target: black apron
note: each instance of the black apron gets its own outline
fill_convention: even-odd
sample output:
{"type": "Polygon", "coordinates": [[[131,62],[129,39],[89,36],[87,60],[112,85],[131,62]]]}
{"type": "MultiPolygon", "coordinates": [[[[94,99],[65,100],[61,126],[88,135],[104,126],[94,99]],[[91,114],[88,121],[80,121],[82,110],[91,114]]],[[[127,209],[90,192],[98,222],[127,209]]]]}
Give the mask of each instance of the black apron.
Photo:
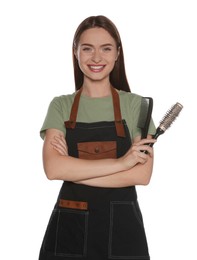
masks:
{"type": "MultiPolygon", "coordinates": [[[[75,259],[98,260],[117,259],[121,260],[125,259],[140,260],[150,259],[148,249],[141,211],[138,204],[135,186],[123,188],[100,188],[64,181],[62,186],[45,234],[40,252],[39,260],[68,260],[75,259]]],[[[76,93],[72,108],[69,121],[65,122],[66,130],[66,138],[69,155],[75,157],[89,159],[114,158],[118,158],[122,156],[127,152],[131,145],[131,141],[129,131],[125,121],[121,119],[119,96],[113,87],[112,92],[115,121],[110,122],[104,121],[105,122],[86,123],[76,122],[77,113],[79,101],[82,89],[76,93]]]]}

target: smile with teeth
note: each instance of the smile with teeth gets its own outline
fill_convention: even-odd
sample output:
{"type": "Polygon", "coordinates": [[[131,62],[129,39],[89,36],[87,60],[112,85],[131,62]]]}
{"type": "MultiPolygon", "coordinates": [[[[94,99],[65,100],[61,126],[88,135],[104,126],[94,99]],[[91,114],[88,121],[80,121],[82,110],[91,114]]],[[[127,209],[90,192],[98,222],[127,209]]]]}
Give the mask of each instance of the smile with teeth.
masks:
{"type": "Polygon", "coordinates": [[[100,72],[104,69],[105,65],[88,65],[89,69],[93,72],[100,72]]]}

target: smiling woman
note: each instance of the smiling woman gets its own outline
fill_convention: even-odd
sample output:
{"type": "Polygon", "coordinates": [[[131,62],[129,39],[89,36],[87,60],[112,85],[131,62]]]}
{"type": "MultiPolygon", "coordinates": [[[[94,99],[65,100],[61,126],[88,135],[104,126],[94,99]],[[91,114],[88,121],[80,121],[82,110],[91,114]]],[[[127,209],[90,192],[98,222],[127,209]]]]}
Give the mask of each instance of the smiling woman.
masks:
{"type": "Polygon", "coordinates": [[[83,83],[84,79],[84,75],[79,66],[80,66],[77,57],[77,52],[79,51],[79,47],[83,38],[84,44],[94,52],[95,50],[91,44],[96,45],[100,44],[101,50],[103,50],[102,47],[111,55],[111,48],[112,52],[116,52],[115,63],[113,68],[110,74],[110,82],[116,89],[120,89],[125,91],[130,92],[130,88],[127,79],[125,71],[124,63],[124,59],[123,48],[120,36],[118,31],[116,27],[111,20],[103,16],[98,16],[95,20],[95,15],[84,20],[78,27],[75,33],[73,41],[73,56],[74,70],[76,90],[80,89],[83,83]],[[110,45],[110,52],[105,44],[110,45]],[[89,31],[92,35],[92,38],[87,32],[89,31]],[[87,40],[88,41],[84,41],[85,35],[87,40]],[[101,38],[104,36],[106,41],[101,38]]]}
{"type": "Polygon", "coordinates": [[[156,142],[151,138],[155,131],[155,127],[151,119],[148,138],[141,140],[141,133],[137,125],[141,102],[141,96],[131,93],[125,72],[123,50],[119,34],[114,24],[107,18],[103,16],[92,16],[84,20],[79,26],[75,34],[73,44],[73,57],[76,93],[55,97],[50,104],[45,120],[40,133],[44,140],[43,155],[43,163],[45,172],[49,180],[62,180],[63,183],[49,222],[40,252],[39,260],[55,260],[84,259],[89,260],[126,259],[140,260],[150,259],[142,215],[139,207],[135,185],[147,185],[151,178],[153,166],[153,148],[146,144],[156,142]],[[143,149],[147,154],[142,152],[143,149]]]}
{"type": "MultiPolygon", "coordinates": [[[[85,75],[89,78],[98,79],[96,80],[101,80],[107,76],[112,71],[119,54],[119,48],[117,48],[116,42],[106,30],[102,28],[92,28],[83,32],[80,38],[78,45],[75,49],[75,55],[79,63],[80,68],[84,75],[85,75]],[[99,39],[98,37],[99,34],[99,39]]],[[[83,83],[86,84],[86,82],[83,83]]]]}

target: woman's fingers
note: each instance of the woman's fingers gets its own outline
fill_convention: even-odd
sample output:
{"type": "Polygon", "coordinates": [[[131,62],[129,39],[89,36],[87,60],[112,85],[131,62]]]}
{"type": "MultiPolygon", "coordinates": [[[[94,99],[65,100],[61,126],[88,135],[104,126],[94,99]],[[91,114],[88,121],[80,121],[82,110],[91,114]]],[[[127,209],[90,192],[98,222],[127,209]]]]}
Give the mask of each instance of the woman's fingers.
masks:
{"type": "Polygon", "coordinates": [[[158,140],[154,139],[143,139],[138,142],[134,143],[134,144],[132,148],[147,154],[148,153],[151,157],[153,154],[153,150],[151,146],[149,146],[149,144],[153,144],[158,140]]]}
{"type": "Polygon", "coordinates": [[[153,148],[148,145],[143,145],[141,146],[140,147],[140,152],[143,154],[149,154],[152,158],[153,154],[153,148]]]}
{"type": "Polygon", "coordinates": [[[148,160],[148,156],[147,153],[142,152],[141,148],[142,150],[143,148],[147,150],[144,151],[150,151],[148,152],[150,157],[151,156],[152,156],[152,150],[151,146],[149,150],[146,146],[146,148],[142,146],[138,146],[135,151],[135,148],[134,147],[133,154],[135,154],[137,162],[138,163],[144,163],[148,160]]]}
{"type": "Polygon", "coordinates": [[[133,144],[135,145],[139,145],[137,146],[151,143],[155,144],[154,143],[158,140],[154,139],[141,139],[141,140],[135,143],[133,144]]]}
{"type": "Polygon", "coordinates": [[[56,151],[57,151],[62,155],[68,155],[68,151],[66,142],[64,137],[62,136],[55,136],[53,140],[52,142],[51,140],[51,144],[56,151]]]}
{"type": "Polygon", "coordinates": [[[154,139],[143,139],[133,144],[126,154],[121,158],[126,168],[127,169],[131,168],[137,164],[139,163],[143,164],[147,162],[148,158],[153,156],[153,148],[147,144],[154,143],[157,141],[154,139]]]}
{"type": "Polygon", "coordinates": [[[67,155],[65,152],[62,148],[55,144],[51,143],[53,147],[53,149],[54,149],[61,155],[67,155]]]}

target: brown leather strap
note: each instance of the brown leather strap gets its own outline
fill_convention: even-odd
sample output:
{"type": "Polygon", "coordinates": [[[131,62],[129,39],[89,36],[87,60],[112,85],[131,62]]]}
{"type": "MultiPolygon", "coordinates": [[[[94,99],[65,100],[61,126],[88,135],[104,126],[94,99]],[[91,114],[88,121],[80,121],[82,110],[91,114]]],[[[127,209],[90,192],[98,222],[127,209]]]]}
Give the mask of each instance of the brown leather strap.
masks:
{"type": "Polygon", "coordinates": [[[66,121],[65,124],[66,128],[70,128],[74,129],[76,124],[77,115],[79,103],[80,98],[82,90],[82,86],[79,91],[76,94],[74,98],[73,104],[71,109],[69,121],[66,121]]]}
{"type": "Polygon", "coordinates": [[[125,137],[125,133],[124,126],[122,120],[120,107],[120,103],[119,96],[116,90],[114,89],[116,88],[111,87],[111,89],[113,100],[114,113],[115,123],[116,128],[117,136],[124,137],[125,137]]]}
{"type": "Polygon", "coordinates": [[[68,200],[60,199],[59,202],[59,206],[61,207],[73,209],[87,210],[88,208],[88,203],[86,202],[80,201],[76,201],[68,200]]]}
{"type": "MultiPolygon", "coordinates": [[[[120,103],[119,96],[115,88],[111,87],[112,96],[113,102],[114,112],[115,124],[116,128],[117,136],[124,137],[125,137],[125,133],[124,126],[122,120],[120,107],[120,103]]],[[[79,103],[80,98],[82,90],[82,86],[79,91],[76,93],[71,110],[70,115],[70,117],[68,121],[65,121],[65,124],[66,128],[75,128],[77,116],[78,109],[79,103]]]]}

